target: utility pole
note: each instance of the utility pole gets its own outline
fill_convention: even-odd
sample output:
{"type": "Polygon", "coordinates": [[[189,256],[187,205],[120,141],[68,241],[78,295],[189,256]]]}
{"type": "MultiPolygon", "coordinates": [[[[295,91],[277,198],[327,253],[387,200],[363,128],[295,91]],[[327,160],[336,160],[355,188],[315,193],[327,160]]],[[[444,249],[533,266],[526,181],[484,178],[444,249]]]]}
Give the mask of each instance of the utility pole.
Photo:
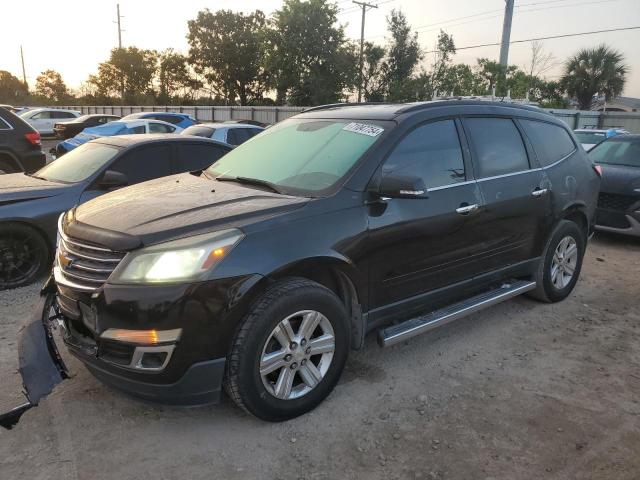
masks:
{"type": "Polygon", "coordinates": [[[26,88],[27,87],[28,89],[28,84],[27,84],[25,67],[24,60],[23,49],[21,44],[20,49],[20,51],[22,67],[23,82],[26,88]]]}
{"type": "Polygon", "coordinates": [[[118,3],[117,6],[117,16],[118,36],[118,43],[119,49],[122,49],[122,42],[121,31],[122,33],[121,26],[121,21],[120,8],[118,3]]]}
{"type": "Polygon", "coordinates": [[[514,0],[505,0],[505,10],[503,24],[503,28],[499,60],[501,71],[498,79],[502,84],[506,79],[506,73],[508,65],[508,59],[511,29],[514,5],[514,0]]]}
{"type": "Polygon", "coordinates": [[[360,45],[359,64],[359,73],[358,96],[358,102],[362,102],[362,97],[363,77],[364,73],[363,70],[364,66],[363,61],[364,61],[363,56],[364,39],[365,21],[366,12],[368,8],[378,8],[378,6],[361,1],[352,0],[354,4],[360,6],[362,10],[361,31],[360,45]]]}
{"type": "Polygon", "coordinates": [[[514,5],[514,0],[505,0],[505,9],[500,54],[500,65],[504,68],[506,68],[508,64],[508,60],[510,37],[514,5]]]}

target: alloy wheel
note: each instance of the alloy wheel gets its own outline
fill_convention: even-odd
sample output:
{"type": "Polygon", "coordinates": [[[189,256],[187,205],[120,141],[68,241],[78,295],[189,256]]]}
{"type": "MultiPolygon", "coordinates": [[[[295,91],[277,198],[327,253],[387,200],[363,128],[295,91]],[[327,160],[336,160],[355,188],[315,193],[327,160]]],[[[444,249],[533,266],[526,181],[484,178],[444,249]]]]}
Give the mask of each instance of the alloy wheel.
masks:
{"type": "Polygon", "coordinates": [[[307,394],[321,382],[330,367],[335,352],[335,335],[333,327],[329,321],[322,313],[312,310],[303,310],[295,313],[280,321],[272,331],[264,345],[259,365],[259,372],[264,386],[269,393],[278,399],[287,400],[299,398],[307,394]]]}
{"type": "Polygon", "coordinates": [[[556,289],[560,290],[568,286],[574,275],[578,259],[578,247],[575,239],[571,236],[565,236],[559,243],[554,253],[551,263],[551,282],[556,289]]]}

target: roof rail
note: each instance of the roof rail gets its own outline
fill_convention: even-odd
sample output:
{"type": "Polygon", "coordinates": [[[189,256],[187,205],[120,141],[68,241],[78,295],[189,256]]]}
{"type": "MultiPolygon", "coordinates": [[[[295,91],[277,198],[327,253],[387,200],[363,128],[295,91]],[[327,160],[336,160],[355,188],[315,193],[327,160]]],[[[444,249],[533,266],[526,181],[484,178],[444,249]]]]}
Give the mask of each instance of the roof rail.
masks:
{"type": "Polygon", "coordinates": [[[345,102],[341,103],[338,103],[322,105],[310,107],[301,111],[304,113],[312,111],[322,110],[331,108],[340,107],[352,107],[356,106],[377,105],[383,105],[390,104],[390,102],[345,102]]]}
{"type": "Polygon", "coordinates": [[[452,101],[456,101],[468,104],[491,103],[516,108],[521,108],[529,110],[539,110],[538,106],[532,103],[527,104],[496,97],[497,98],[467,97],[440,97],[431,101],[415,102],[409,103],[398,111],[398,113],[404,113],[422,110],[422,109],[433,106],[434,103],[452,101]]]}

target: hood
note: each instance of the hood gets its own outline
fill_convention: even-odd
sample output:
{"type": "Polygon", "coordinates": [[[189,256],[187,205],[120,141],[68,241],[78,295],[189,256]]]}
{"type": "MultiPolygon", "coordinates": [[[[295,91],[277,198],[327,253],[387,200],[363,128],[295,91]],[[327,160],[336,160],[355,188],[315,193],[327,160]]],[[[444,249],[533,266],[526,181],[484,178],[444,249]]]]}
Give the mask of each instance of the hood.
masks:
{"type": "Polygon", "coordinates": [[[66,146],[71,146],[75,147],[97,138],[100,138],[102,135],[86,133],[87,128],[84,131],[73,137],[62,142],[66,146]]]}
{"type": "Polygon", "coordinates": [[[70,186],[66,184],[57,183],[28,176],[23,173],[10,174],[0,175],[0,205],[17,201],[51,197],[64,193],[70,186]]]}
{"type": "Polygon", "coordinates": [[[640,167],[635,167],[620,165],[612,165],[602,163],[598,164],[602,167],[602,180],[600,189],[602,192],[627,195],[636,195],[640,196],[640,167]]]}
{"type": "Polygon", "coordinates": [[[73,219],[89,226],[138,237],[143,244],[150,244],[193,234],[233,227],[241,227],[268,217],[277,216],[305,205],[310,199],[277,194],[229,182],[220,182],[186,173],[162,178],[114,191],[92,200],[78,207],[73,219]]]}

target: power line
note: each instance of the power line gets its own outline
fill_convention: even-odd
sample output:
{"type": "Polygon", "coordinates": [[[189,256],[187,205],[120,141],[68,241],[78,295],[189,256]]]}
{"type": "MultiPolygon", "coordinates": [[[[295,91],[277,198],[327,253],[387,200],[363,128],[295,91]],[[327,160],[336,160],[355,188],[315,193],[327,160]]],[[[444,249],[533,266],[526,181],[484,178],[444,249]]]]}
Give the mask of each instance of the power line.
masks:
{"type": "MultiPolygon", "coordinates": [[[[541,37],[526,39],[510,41],[509,44],[522,43],[543,40],[571,37],[603,33],[633,30],[640,29],[640,26],[635,26],[633,27],[626,27],[610,29],[592,31],[569,34],[556,35],[554,36],[541,37]]],[[[501,45],[501,41],[496,43],[490,43],[456,48],[456,51],[492,46],[496,46],[501,45]]],[[[436,50],[424,52],[427,53],[436,53],[436,50]]]]}

